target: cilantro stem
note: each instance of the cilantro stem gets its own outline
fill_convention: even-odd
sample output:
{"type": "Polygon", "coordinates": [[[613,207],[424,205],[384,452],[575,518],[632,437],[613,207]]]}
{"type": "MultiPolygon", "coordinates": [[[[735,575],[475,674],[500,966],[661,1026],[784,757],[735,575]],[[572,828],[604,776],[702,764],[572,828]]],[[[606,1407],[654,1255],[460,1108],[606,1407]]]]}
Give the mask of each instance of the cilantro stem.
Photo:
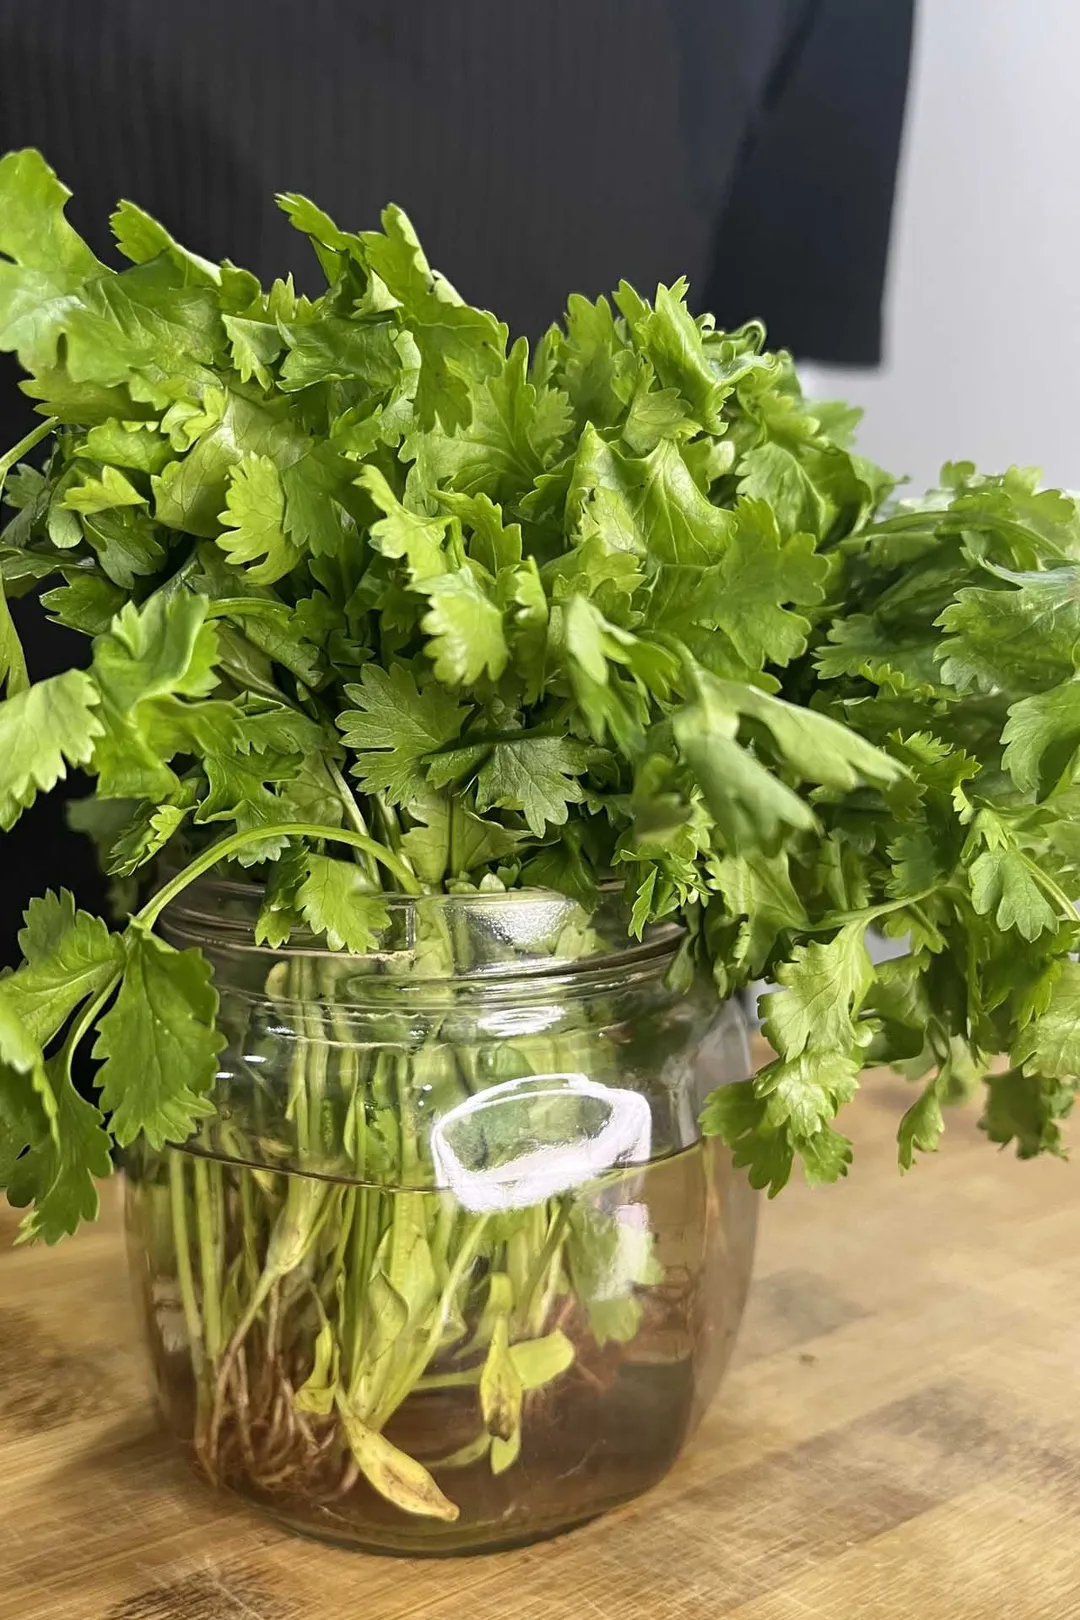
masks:
{"type": "Polygon", "coordinates": [[[186,868],[163,886],[132,919],[145,927],[153,927],[162,911],[193,882],[216,865],[244,848],[265,840],[271,830],[274,836],[319,838],[329,842],[342,843],[361,850],[383,865],[397,880],[408,895],[420,895],[423,891],[413,873],[394,855],[370,836],[348,829],[336,829],[310,823],[277,823],[271,829],[262,828],[239,831],[220,840],[192,860],[186,868]]]}
{"type": "Polygon", "coordinates": [[[168,1156],[170,1202],[175,1248],[177,1280],[197,1381],[197,1399],[200,1410],[204,1407],[206,1394],[206,1369],[204,1359],[204,1339],[201,1314],[199,1309],[193,1271],[187,1213],[187,1197],[185,1183],[185,1156],[173,1149],[168,1156]]]}
{"type": "Polygon", "coordinates": [[[0,458],[0,494],[2,492],[8,472],[31,450],[54,430],[60,420],[56,417],[50,417],[33,429],[0,458]]]}
{"type": "Polygon", "coordinates": [[[935,889],[927,889],[909,897],[882,903],[873,907],[845,912],[833,912],[818,922],[807,925],[811,933],[844,926],[850,923],[861,923],[868,926],[882,916],[904,909],[913,909],[934,895],[935,889]]]}
{"type": "MultiPolygon", "coordinates": [[[[347,817],[352,822],[354,830],[366,838],[370,836],[369,830],[355,797],[335,761],[327,756],[325,762],[327,770],[337,790],[347,817]]],[[[364,853],[362,863],[373,880],[377,877],[377,871],[370,855],[364,853]]]]}

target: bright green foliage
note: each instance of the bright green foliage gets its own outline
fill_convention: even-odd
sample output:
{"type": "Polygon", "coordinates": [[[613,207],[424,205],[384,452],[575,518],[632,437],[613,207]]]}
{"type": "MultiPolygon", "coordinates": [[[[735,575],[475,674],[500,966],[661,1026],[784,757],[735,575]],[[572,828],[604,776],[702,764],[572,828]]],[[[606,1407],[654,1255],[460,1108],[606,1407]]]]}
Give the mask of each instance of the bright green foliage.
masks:
{"type": "Polygon", "coordinates": [[[387,903],[370,888],[357,864],[314,853],[307,856],[306,875],[298,890],[297,902],[304,920],[316,933],[324,934],[330,948],[364,954],[375,948],[388,923],[387,903]]]}
{"type": "MultiPolygon", "coordinates": [[[[715,1095],[704,1116],[761,1186],[782,1187],[797,1159],[815,1182],[844,1174],[851,1148],[833,1122],[869,1064],[899,1063],[924,1086],[899,1131],[902,1164],[937,1145],[944,1101],[986,1078],[986,1133],[1022,1152],[1058,1151],[1080,1071],[1074,1027],[1080,733],[1080,517],[1076,501],[1017,468],[995,478],[955,463],[925,499],[895,501],[892,479],[849,449],[852,412],[805,401],[788,356],[769,352],[756,322],[729,334],[689,310],[684,284],[571,305],[534,354],[431,270],[404,214],[388,208],[379,231],[351,234],[297,195],[279,201],[322,265],[327,290],[314,300],[190,253],[130,203],[113,216],[126,270],[101,265],[64,218],[65,189],[35,152],[0,159],[0,348],[16,354],[54,430],[45,466],[12,471],[0,566],[6,596],[40,589],[51,614],[93,638],[89,665],[31,685],[3,593],[0,604],[0,827],[77,765],[94,777],[97,799],[79,814],[125,881],[159,854],[197,861],[220,835],[268,886],[259,933],[275,945],[310,927],[336,948],[369,951],[387,922],[379,884],[407,891],[558,885],[587,906],[613,874],[624,879],[635,933],[676,912],[690,925],[684,965],[711,971],[722,995],[763,977],[777,986],[764,1011],[777,1056],[755,1079],[715,1095]],[[865,944],[871,924],[911,943],[903,963],[872,966],[865,944]]],[[[87,1167],[102,1167],[105,1129],[69,1086],[66,1048],[97,1023],[102,1097],[113,1139],[184,1140],[205,1109],[217,1052],[214,993],[201,958],[155,941],[153,901],[119,940],[61,895],[31,908],[21,969],[3,985],[11,1051],[0,1070],[0,1168],[43,1236],[58,1236],[93,1206],[87,1167]]],[[[513,1372],[504,1355],[491,1371],[492,1410],[512,1410],[513,1372]]],[[[374,1470],[393,1464],[355,1430],[374,1470]]]]}
{"type": "Polygon", "coordinates": [[[210,1110],[206,1097],[216,1074],[216,1055],[224,1041],[214,1028],[218,997],[211,983],[210,969],[197,949],[178,951],[137,925],[128,932],[122,985],[117,998],[100,1023],[93,1055],[104,1060],[99,1076],[102,1105],[111,1112],[111,1130],[119,1145],[127,1145],[142,1133],[153,1146],[184,1139],[192,1119],[210,1110]]]}

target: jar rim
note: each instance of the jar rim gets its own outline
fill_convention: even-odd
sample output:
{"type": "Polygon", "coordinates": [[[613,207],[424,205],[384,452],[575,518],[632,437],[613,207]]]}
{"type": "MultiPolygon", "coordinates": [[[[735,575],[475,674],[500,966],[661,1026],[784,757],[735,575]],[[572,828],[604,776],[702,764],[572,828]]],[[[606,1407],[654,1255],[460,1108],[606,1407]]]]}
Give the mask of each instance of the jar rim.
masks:
{"type": "Polygon", "coordinates": [[[619,972],[637,966],[667,967],[688,933],[678,915],[647,926],[639,939],[631,932],[629,907],[621,883],[603,884],[594,909],[554,889],[534,888],[417,895],[377,892],[372,895],[385,909],[385,921],[375,949],[362,953],[332,948],[323,937],[304,927],[294,928],[285,944],[277,945],[258,940],[256,923],[267,890],[264,884],[206,874],[173,900],[162,915],[163,931],[176,941],[278,960],[307,957],[340,964],[342,972],[353,962],[361,972],[403,977],[409,981],[485,981],[619,972]],[[439,949],[431,949],[433,926],[439,949]]]}

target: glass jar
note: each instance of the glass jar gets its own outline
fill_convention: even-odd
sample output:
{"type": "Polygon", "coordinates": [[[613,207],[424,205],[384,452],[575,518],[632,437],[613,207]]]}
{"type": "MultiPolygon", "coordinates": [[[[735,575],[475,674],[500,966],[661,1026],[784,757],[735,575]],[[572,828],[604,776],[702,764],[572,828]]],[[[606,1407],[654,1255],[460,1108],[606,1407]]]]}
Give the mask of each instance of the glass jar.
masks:
{"type": "Polygon", "coordinates": [[[374,1550],[425,1553],[498,1548],[553,1534],[640,1494],[668,1471],[716,1388],[731,1348],[748,1289],[757,1199],[723,1150],[700,1139],[698,1116],[708,1091],[750,1072],[743,1016],[692,971],[679,927],[665,924],[633,942],[617,899],[590,916],[569,899],[542,891],[372,901],[370,954],[338,954],[295,932],[284,950],[256,944],[259,895],[240,883],[201,881],[170,907],[162,931],[176,947],[200,946],[213,966],[226,1045],[206,1118],[183,1148],[135,1149],[126,1164],[129,1249],[164,1419],[208,1478],[264,1505],[293,1527],[374,1550]]]}

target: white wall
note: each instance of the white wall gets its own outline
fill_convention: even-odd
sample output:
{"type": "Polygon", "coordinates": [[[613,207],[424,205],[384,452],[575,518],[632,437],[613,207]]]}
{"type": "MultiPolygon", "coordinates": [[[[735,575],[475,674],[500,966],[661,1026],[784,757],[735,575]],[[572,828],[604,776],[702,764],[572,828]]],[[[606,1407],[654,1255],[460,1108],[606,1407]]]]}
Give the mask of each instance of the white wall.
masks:
{"type": "Polygon", "coordinates": [[[813,391],[849,398],[866,409],[859,447],[891,469],[908,473],[920,487],[932,482],[943,459],[971,458],[989,472],[1013,462],[1040,465],[1048,483],[1080,488],[1080,0],[922,0],[892,253],[886,364],[879,374],[813,369],[813,391]]]}

